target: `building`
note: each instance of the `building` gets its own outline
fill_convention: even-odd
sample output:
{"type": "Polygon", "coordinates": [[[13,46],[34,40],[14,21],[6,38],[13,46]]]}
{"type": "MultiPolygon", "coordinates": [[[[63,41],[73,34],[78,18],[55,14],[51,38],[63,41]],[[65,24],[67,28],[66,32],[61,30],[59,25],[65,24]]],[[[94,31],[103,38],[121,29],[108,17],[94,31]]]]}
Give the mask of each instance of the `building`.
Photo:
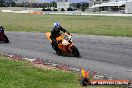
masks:
{"type": "Polygon", "coordinates": [[[62,7],[63,8],[66,10],[68,10],[66,9],[70,7],[70,0],[57,0],[57,8],[59,11],[62,7]]]}
{"type": "Polygon", "coordinates": [[[98,4],[94,5],[91,7],[89,7],[97,11],[108,11],[106,12],[110,11],[108,12],[114,12],[127,13],[132,13],[132,0],[127,0],[129,1],[121,1],[111,2],[98,4]]]}
{"type": "Polygon", "coordinates": [[[132,1],[131,1],[127,3],[126,2],[125,9],[125,13],[131,13],[132,15],[132,1]]]}
{"type": "Polygon", "coordinates": [[[89,7],[93,6],[97,4],[106,3],[110,1],[108,0],[90,0],[89,3],[89,7]]]}
{"type": "Polygon", "coordinates": [[[110,2],[114,2],[123,1],[128,1],[126,0],[110,0],[110,2]]]}

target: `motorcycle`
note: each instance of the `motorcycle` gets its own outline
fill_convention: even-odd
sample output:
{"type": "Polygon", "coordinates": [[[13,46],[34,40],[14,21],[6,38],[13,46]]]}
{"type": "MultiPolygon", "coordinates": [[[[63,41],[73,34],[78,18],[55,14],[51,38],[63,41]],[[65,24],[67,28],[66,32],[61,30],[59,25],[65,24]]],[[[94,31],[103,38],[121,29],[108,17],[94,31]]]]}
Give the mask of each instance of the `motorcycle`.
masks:
{"type": "MultiPolygon", "coordinates": [[[[60,53],[65,54],[71,54],[75,56],[76,57],[80,57],[80,54],[78,50],[74,44],[72,42],[72,35],[67,35],[69,34],[62,32],[64,33],[61,33],[57,38],[56,36],[56,40],[60,43],[58,45],[59,51],[60,53]]],[[[51,43],[52,45],[52,42],[51,37],[50,39],[51,33],[49,32],[47,32],[46,35],[48,39],[51,43]]]]}
{"type": "Polygon", "coordinates": [[[4,34],[5,33],[0,32],[0,42],[9,43],[8,37],[4,34]]]}

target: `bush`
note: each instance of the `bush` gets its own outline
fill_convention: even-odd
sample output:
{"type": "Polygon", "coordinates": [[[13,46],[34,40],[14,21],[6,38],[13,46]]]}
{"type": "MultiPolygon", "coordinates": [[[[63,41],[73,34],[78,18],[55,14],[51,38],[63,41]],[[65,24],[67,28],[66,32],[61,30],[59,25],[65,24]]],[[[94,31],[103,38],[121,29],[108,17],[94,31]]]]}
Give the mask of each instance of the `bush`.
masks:
{"type": "Polygon", "coordinates": [[[51,9],[47,9],[43,8],[42,11],[53,11],[51,9]]]}
{"type": "Polygon", "coordinates": [[[63,9],[62,7],[60,11],[65,11],[64,7],[63,9]]]}
{"type": "Polygon", "coordinates": [[[53,11],[59,11],[57,9],[53,9],[53,11]]]}
{"type": "Polygon", "coordinates": [[[71,8],[67,8],[67,11],[75,11],[71,8]]]}
{"type": "Polygon", "coordinates": [[[81,11],[85,11],[86,8],[85,7],[81,7],[81,11]]]}

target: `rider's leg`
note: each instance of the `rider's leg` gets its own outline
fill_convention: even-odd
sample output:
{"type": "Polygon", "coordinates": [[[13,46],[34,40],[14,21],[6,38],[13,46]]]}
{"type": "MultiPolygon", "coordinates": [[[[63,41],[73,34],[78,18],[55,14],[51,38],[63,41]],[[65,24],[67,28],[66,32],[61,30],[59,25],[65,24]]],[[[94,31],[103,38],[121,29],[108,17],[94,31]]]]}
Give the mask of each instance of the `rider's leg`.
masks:
{"type": "Polygon", "coordinates": [[[58,45],[59,44],[51,43],[53,49],[58,53],[59,52],[58,45]]]}

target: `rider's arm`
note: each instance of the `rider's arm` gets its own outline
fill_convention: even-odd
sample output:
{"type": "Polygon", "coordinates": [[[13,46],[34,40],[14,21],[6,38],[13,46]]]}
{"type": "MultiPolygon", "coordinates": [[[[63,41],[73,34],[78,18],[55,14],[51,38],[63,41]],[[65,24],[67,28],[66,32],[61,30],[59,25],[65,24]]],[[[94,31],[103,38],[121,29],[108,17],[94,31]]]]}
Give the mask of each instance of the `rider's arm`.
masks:
{"type": "Polygon", "coordinates": [[[65,32],[69,35],[71,34],[66,30],[63,28],[61,28],[61,31],[65,32]]]}

